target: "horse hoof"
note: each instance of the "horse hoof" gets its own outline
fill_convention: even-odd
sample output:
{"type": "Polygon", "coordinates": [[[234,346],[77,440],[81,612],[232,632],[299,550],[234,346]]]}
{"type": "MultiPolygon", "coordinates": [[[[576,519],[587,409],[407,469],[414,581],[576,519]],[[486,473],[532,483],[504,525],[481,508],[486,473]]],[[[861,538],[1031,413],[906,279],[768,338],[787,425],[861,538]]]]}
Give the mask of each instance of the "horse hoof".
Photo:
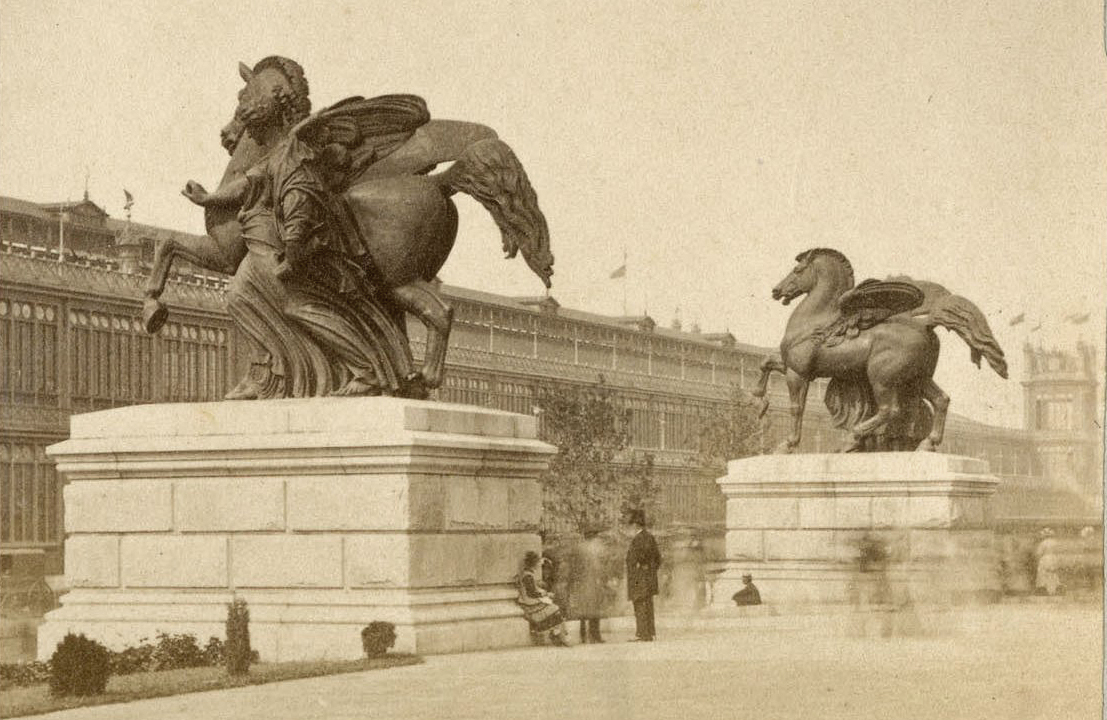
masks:
{"type": "Polygon", "coordinates": [[[795,445],[794,445],[788,441],[783,441],[774,448],[773,454],[792,454],[795,449],[795,445]]]}
{"type": "Polygon", "coordinates": [[[928,438],[922,440],[916,448],[916,452],[936,452],[937,448],[935,444],[928,438]]]}
{"type": "Polygon", "coordinates": [[[233,389],[224,396],[224,400],[234,401],[239,400],[253,400],[259,398],[259,393],[256,385],[251,384],[247,386],[240,385],[233,389]]]}
{"type": "Polygon", "coordinates": [[[401,394],[405,398],[422,400],[428,399],[429,395],[428,383],[425,380],[422,372],[414,372],[403,378],[401,394]]]}
{"type": "Polygon", "coordinates": [[[405,380],[422,385],[427,391],[437,389],[441,386],[443,377],[441,368],[436,369],[425,366],[423,368],[410,374],[405,380]]]}
{"type": "Polygon", "coordinates": [[[145,331],[149,334],[155,334],[162,328],[166,321],[168,316],[168,310],[166,306],[157,299],[148,298],[144,303],[143,308],[143,323],[145,331]]]}

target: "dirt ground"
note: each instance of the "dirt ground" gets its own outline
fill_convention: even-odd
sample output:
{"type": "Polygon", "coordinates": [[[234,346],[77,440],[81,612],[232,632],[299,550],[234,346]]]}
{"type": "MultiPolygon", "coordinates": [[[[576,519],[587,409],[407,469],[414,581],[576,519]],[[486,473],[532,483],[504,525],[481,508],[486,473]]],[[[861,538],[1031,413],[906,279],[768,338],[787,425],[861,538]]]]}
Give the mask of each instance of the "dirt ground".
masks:
{"type": "Polygon", "coordinates": [[[606,644],[567,648],[543,647],[427,658],[425,665],[191,695],[59,713],[40,717],[125,719],[216,718],[294,720],[378,717],[395,718],[667,718],[890,718],[1041,719],[1100,718],[1102,703],[1102,607],[1088,604],[1028,603],[953,610],[920,616],[917,623],[893,623],[891,631],[917,633],[883,638],[881,618],[836,616],[796,618],[781,616],[678,629],[661,622],[657,643],[630,643],[627,629],[608,630],[606,644]]]}

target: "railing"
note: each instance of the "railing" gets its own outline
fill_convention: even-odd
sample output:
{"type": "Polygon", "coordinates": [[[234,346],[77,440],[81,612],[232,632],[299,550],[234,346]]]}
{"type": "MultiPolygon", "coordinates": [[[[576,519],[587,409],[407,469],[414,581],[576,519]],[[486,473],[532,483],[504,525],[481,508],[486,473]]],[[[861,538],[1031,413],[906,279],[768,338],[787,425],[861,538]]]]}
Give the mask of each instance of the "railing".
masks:
{"type": "Polygon", "coordinates": [[[58,606],[58,596],[42,575],[22,576],[8,574],[4,576],[0,582],[0,607],[7,615],[20,614],[38,616],[58,606]]]}

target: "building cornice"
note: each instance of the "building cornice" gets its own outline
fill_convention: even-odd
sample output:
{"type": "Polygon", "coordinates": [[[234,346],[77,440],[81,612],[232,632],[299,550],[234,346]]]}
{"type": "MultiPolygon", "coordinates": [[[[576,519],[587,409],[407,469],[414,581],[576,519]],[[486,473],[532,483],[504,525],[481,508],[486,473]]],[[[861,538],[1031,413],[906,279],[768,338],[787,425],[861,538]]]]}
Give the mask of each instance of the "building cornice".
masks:
{"type": "MultiPolygon", "coordinates": [[[[66,295],[102,299],[107,296],[141,302],[146,278],[138,275],[130,275],[106,268],[88,267],[68,262],[59,263],[53,260],[23,256],[8,252],[0,252],[0,285],[23,286],[32,289],[46,287],[57,290],[66,295]]],[[[225,291],[174,280],[169,281],[164,298],[168,304],[219,312],[225,312],[225,291]]]]}

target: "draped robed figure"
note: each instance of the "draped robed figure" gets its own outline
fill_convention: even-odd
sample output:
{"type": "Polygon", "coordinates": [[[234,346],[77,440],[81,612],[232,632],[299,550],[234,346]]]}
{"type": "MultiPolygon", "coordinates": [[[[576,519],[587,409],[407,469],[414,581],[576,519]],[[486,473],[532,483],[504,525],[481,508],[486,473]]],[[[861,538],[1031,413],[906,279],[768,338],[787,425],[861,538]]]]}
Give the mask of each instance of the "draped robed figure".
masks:
{"type": "Polygon", "coordinates": [[[453,311],[433,282],[453,247],[459,225],[453,195],[467,194],[487,209],[500,229],[505,256],[520,254],[548,288],[553,270],[547,226],[525,171],[509,146],[490,128],[476,123],[431,119],[423,99],[410,95],[349,98],[313,114],[302,67],[288,58],[273,56],[239,70],[244,81],[234,119],[221,136],[233,156],[219,188],[212,193],[190,180],[183,194],[204,209],[209,236],[168,239],[157,245],[143,312],[146,331],[156,333],[164,324],[169,311],[160,299],[175,258],[234,277],[229,287],[230,314],[258,351],[252,371],[226,396],[230,399],[382,394],[421,398],[442,384],[453,311]],[[406,330],[406,314],[414,315],[427,330],[421,367],[414,363],[406,330]],[[432,172],[440,163],[452,163],[444,172],[432,172]]]}

